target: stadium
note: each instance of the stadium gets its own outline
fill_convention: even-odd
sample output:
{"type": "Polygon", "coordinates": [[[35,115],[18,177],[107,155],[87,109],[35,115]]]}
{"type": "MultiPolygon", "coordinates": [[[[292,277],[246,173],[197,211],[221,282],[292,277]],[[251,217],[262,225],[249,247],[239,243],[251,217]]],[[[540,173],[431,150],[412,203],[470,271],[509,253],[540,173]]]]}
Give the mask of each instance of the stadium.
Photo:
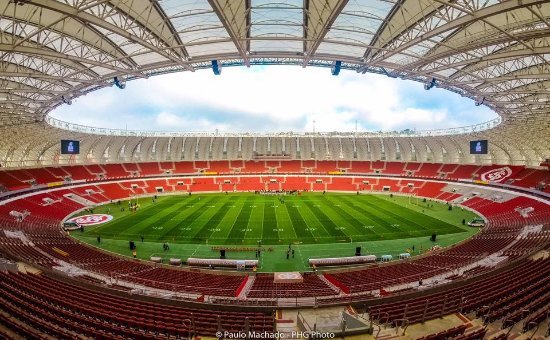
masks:
{"type": "MultiPolygon", "coordinates": [[[[550,335],[550,47],[550,3],[545,0],[96,0],[5,0],[0,2],[0,79],[0,339],[130,338],[191,339],[277,338],[282,339],[547,339],[550,335]],[[58,118],[53,112],[77,110],[78,104],[110,88],[124,94],[136,83],[177,74],[209,74],[212,83],[226,75],[226,69],[279,68],[287,66],[299,73],[314,68],[335,79],[345,73],[382,76],[385,81],[421,84],[426,98],[440,89],[496,114],[494,119],[469,125],[417,130],[362,131],[331,131],[246,131],[174,132],[86,125],[58,118]]],[[[303,88],[303,101],[321,101],[311,86],[303,88]]]]}

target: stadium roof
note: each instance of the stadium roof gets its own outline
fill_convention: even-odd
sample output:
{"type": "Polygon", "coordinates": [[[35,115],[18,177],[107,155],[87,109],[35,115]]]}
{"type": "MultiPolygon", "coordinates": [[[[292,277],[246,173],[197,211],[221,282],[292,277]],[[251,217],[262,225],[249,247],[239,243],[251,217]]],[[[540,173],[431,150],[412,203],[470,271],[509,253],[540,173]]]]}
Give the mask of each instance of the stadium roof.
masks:
{"type": "Polygon", "coordinates": [[[83,94],[112,85],[116,76],[121,82],[166,73],[211,68],[213,59],[221,65],[290,64],[331,67],[339,60],[343,69],[384,74],[390,77],[415,80],[457,92],[493,109],[502,117],[502,124],[483,133],[509,155],[508,159],[532,164],[548,156],[550,135],[550,3],[544,0],[264,0],[11,0],[0,3],[0,80],[0,125],[4,136],[18,134],[34,146],[24,144],[23,151],[20,138],[3,142],[0,160],[4,161],[20,152],[21,160],[33,159],[28,152],[37,148],[51,148],[61,132],[46,123],[47,114],[57,106],[83,94]]]}

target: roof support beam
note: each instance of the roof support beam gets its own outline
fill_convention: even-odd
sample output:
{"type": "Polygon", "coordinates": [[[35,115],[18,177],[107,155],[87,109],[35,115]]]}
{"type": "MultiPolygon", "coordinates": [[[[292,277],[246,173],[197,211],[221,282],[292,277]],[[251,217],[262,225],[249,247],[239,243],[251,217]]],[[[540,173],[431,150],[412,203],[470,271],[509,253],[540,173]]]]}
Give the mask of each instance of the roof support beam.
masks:
{"type": "Polygon", "coordinates": [[[470,80],[452,80],[452,83],[458,86],[474,84],[481,82],[485,85],[479,85],[480,87],[484,87],[489,85],[494,82],[496,83],[501,82],[513,80],[524,79],[534,79],[532,78],[541,79],[550,79],[550,74],[540,74],[536,75],[532,74],[517,74],[513,75],[509,75],[501,76],[487,80],[478,79],[470,80]]]}
{"type": "MultiPolygon", "coordinates": [[[[159,3],[156,1],[152,1],[152,4],[156,10],[162,17],[169,30],[173,36],[173,40],[177,43],[175,44],[180,48],[175,48],[174,51],[182,56],[185,60],[189,60],[190,56],[186,49],[185,49],[183,41],[182,41],[178,32],[173,25],[170,19],[169,19],[159,3]]],[[[171,44],[168,41],[165,42],[169,45],[171,44]]],[[[163,37],[158,37],[161,38],[163,37]]]]}
{"type": "MultiPolygon", "coordinates": [[[[480,49],[488,46],[500,44],[506,45],[505,44],[518,40],[526,40],[543,39],[550,34],[550,30],[546,30],[542,31],[530,32],[519,37],[504,37],[497,40],[485,41],[480,40],[475,43],[471,43],[463,46],[455,47],[451,50],[444,53],[435,54],[431,54],[426,58],[422,58],[417,62],[405,65],[406,68],[411,69],[420,69],[432,62],[437,62],[437,60],[453,56],[457,54],[464,53],[466,54],[473,50],[480,49]]],[[[457,71],[457,74],[461,72],[468,71],[464,69],[457,71]]],[[[475,69],[476,64],[473,64],[471,68],[475,69]]],[[[517,43],[515,43],[509,47],[513,47],[517,45],[517,43]]],[[[505,51],[503,50],[498,52],[505,51]]]]}
{"type": "MultiPolygon", "coordinates": [[[[114,71],[120,72],[125,74],[133,70],[119,68],[111,65],[107,63],[98,62],[94,60],[69,55],[65,54],[55,51],[44,48],[39,48],[27,46],[15,46],[7,44],[0,44],[0,51],[7,52],[12,52],[19,53],[27,55],[35,55],[48,57],[57,59],[63,64],[63,60],[67,60],[81,64],[83,63],[90,64],[96,66],[110,69],[114,71]]],[[[81,65],[81,69],[84,74],[90,70],[84,65],[81,65]]]]}
{"type": "MultiPolygon", "coordinates": [[[[57,34],[69,36],[71,39],[75,39],[82,43],[109,55],[113,58],[119,58],[126,55],[123,62],[127,63],[132,67],[137,68],[138,65],[116,44],[96,29],[77,20],[73,20],[74,25],[82,25],[77,28],[69,26],[65,21],[70,17],[62,14],[59,19],[50,22],[46,25],[40,21],[49,13],[42,13],[46,8],[40,8],[40,14],[29,16],[27,12],[23,11],[14,11],[13,16],[8,19],[16,21],[24,25],[31,25],[37,28],[22,39],[16,42],[15,47],[28,41],[35,42],[31,38],[43,35],[43,32],[48,31],[56,32],[57,34]],[[77,32],[64,32],[61,28],[69,30],[74,30],[77,32]],[[78,36],[73,33],[79,32],[78,36]]],[[[108,1],[109,0],[103,0],[78,9],[81,12],[108,1]]]]}
{"type": "Polygon", "coordinates": [[[75,82],[92,85],[97,83],[97,80],[90,80],[75,78],[61,77],[49,75],[37,72],[30,72],[26,73],[16,72],[0,72],[0,77],[24,77],[22,78],[31,77],[41,79],[49,81],[55,81],[59,85],[64,86],[70,89],[71,86],[64,82],[66,81],[75,82]]]}
{"type": "Polygon", "coordinates": [[[163,50],[119,27],[111,23],[86,12],[82,12],[75,8],[57,1],[41,0],[33,0],[32,5],[49,9],[69,16],[75,18],[84,22],[88,22],[111,32],[115,33],[156,53],[180,65],[184,66],[187,70],[193,70],[189,62],[175,56],[163,50]]]}
{"type": "MultiPolygon", "coordinates": [[[[350,0],[327,1],[317,0],[307,0],[307,11],[305,14],[306,18],[304,32],[305,33],[304,38],[306,49],[304,52],[303,68],[312,59],[316,51],[336,19],[350,0]]],[[[304,11],[306,11],[306,7],[304,7],[304,11]]]]}
{"type": "MultiPolygon", "coordinates": [[[[388,58],[422,42],[431,38],[435,37],[448,31],[463,27],[473,22],[516,9],[546,3],[548,0],[510,0],[478,10],[473,13],[470,13],[448,23],[434,29],[404,44],[389,51],[381,56],[378,61],[388,58]]],[[[360,68],[358,72],[362,72],[364,70],[360,68]]]]}
{"type": "Polygon", "coordinates": [[[250,36],[250,0],[234,0],[226,1],[225,4],[221,4],[221,0],[207,0],[223,25],[237,49],[239,54],[243,60],[244,64],[248,67],[250,67],[250,63],[248,55],[249,50],[248,49],[249,43],[246,38],[250,36]]]}
{"type": "MultiPolygon", "coordinates": [[[[525,56],[531,56],[534,54],[545,54],[550,53],[550,47],[539,47],[541,48],[527,49],[523,49],[492,54],[463,61],[452,63],[435,68],[427,70],[432,74],[444,70],[452,68],[457,68],[461,66],[469,65],[473,63],[488,62],[495,61],[499,61],[499,62],[525,56]]],[[[496,63],[489,63],[485,66],[491,65],[496,63]]]]}
{"type": "Polygon", "coordinates": [[[363,58],[366,60],[372,57],[373,53],[379,50],[372,48],[377,44],[381,34],[386,28],[388,24],[396,13],[406,0],[398,0],[394,5],[375,33],[369,45],[364,54],[363,58]]]}

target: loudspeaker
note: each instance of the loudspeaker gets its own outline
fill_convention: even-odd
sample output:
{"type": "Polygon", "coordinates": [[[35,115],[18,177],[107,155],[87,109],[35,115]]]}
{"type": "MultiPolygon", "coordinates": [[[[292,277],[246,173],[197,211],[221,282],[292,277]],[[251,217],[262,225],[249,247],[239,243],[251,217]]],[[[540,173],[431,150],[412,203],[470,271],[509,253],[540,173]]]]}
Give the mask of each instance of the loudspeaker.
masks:
{"type": "Polygon", "coordinates": [[[431,236],[430,240],[433,242],[437,241],[436,240],[436,233],[433,233],[431,236]]]}
{"type": "Polygon", "coordinates": [[[135,243],[134,241],[129,241],[129,246],[130,250],[134,250],[136,248],[135,243]]]}
{"type": "Polygon", "coordinates": [[[223,249],[221,250],[220,251],[220,259],[224,259],[226,258],[225,254],[225,250],[223,249]]]}
{"type": "Polygon", "coordinates": [[[361,247],[356,247],[355,256],[361,256],[361,247]]]}
{"type": "Polygon", "coordinates": [[[331,74],[336,76],[339,75],[341,68],[341,61],[335,61],[331,69],[331,74]]]}

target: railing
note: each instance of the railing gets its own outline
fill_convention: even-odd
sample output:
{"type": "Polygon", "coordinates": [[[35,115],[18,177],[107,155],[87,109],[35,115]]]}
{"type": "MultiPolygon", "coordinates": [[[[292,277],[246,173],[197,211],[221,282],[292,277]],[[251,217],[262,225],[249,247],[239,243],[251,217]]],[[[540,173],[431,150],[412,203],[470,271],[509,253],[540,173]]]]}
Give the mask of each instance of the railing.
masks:
{"type": "Polygon", "coordinates": [[[416,130],[365,132],[293,132],[295,131],[272,133],[258,133],[236,132],[232,133],[215,131],[208,132],[204,131],[189,132],[161,131],[148,131],[94,127],[71,123],[47,116],[45,121],[50,125],[57,128],[79,133],[112,136],[158,137],[421,137],[453,135],[473,133],[491,129],[497,126],[502,122],[502,118],[499,116],[495,119],[477,124],[459,127],[441,129],[423,130],[416,130]]]}

